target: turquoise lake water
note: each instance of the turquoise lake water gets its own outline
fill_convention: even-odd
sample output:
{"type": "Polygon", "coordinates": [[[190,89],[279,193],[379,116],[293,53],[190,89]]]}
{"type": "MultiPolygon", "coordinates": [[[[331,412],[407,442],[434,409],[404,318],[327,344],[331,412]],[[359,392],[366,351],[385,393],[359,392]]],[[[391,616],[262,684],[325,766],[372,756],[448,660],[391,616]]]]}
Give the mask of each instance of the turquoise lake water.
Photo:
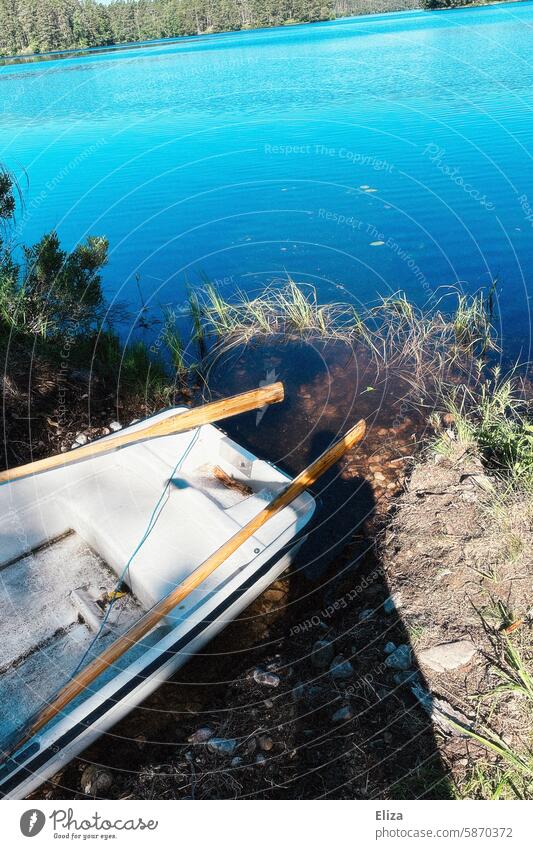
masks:
{"type": "Polygon", "coordinates": [[[110,239],[110,262],[105,272],[106,293],[140,308],[136,276],[150,305],[182,303],[186,278],[194,284],[205,273],[228,293],[239,287],[251,291],[288,274],[319,287],[322,297],[368,302],[380,294],[403,289],[420,303],[435,303],[453,283],[472,291],[497,277],[505,345],[528,358],[533,248],[533,121],[533,2],[435,13],[416,12],[365,17],[311,25],[213,36],[0,67],[0,161],[16,172],[25,191],[25,206],[18,218],[15,239],[29,243],[55,227],[68,247],[90,234],[104,234],[110,239]]]}

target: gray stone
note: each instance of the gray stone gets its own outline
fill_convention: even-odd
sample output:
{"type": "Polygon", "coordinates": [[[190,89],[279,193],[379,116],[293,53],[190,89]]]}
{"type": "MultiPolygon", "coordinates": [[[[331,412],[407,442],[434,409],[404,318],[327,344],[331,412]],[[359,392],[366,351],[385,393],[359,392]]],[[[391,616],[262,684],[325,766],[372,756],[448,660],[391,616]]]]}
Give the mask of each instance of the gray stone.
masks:
{"type": "Polygon", "coordinates": [[[334,723],[344,722],[348,721],[353,718],[354,715],[351,707],[349,706],[344,706],[339,709],[333,714],[332,719],[334,723]]]}
{"type": "Polygon", "coordinates": [[[362,611],[361,611],[358,616],[358,622],[362,622],[370,618],[374,615],[374,610],[372,609],[366,609],[362,611]]]}
{"type": "Polygon", "coordinates": [[[81,432],[76,435],[73,447],[83,446],[84,445],[88,443],[88,438],[86,434],[82,432],[81,432]]]}
{"type": "Polygon", "coordinates": [[[274,673],[262,671],[263,670],[256,669],[253,673],[253,677],[256,683],[266,686],[274,687],[278,687],[280,682],[279,676],[274,674],[274,673]]]}
{"type": "Polygon", "coordinates": [[[94,796],[105,793],[111,788],[113,781],[111,774],[105,771],[100,770],[94,766],[90,766],[83,770],[81,778],[81,789],[85,794],[94,796]]]}
{"type": "Polygon", "coordinates": [[[471,661],[477,651],[475,646],[472,641],[467,639],[437,645],[423,650],[418,653],[418,659],[420,663],[439,673],[458,668],[467,664],[471,661]]]}
{"type": "Polygon", "coordinates": [[[402,670],[395,673],[393,677],[394,682],[399,686],[406,684],[409,684],[413,686],[420,683],[420,678],[417,672],[413,670],[402,670]]]}
{"type": "Polygon", "coordinates": [[[242,758],[238,756],[237,756],[232,759],[231,764],[232,767],[236,767],[240,766],[243,762],[242,758]]]}
{"type": "Polygon", "coordinates": [[[208,727],[201,727],[196,730],[193,734],[188,737],[188,742],[195,744],[200,744],[205,743],[211,739],[214,735],[214,731],[208,727]]]}
{"type": "Polygon", "coordinates": [[[237,745],[237,741],[234,739],[229,739],[212,737],[207,743],[208,750],[217,754],[228,757],[233,755],[237,745]]]}
{"type": "Polygon", "coordinates": [[[109,428],[113,433],[122,429],[122,424],[116,421],[113,421],[109,424],[109,428]]]}
{"type": "Polygon", "coordinates": [[[392,669],[407,670],[411,668],[411,650],[409,646],[405,644],[401,644],[390,654],[388,656],[385,661],[385,665],[392,669]]]}
{"type": "Polygon", "coordinates": [[[306,694],[306,686],[303,682],[298,682],[292,690],[292,698],[294,702],[298,702],[304,698],[306,694]]]}
{"type": "Polygon", "coordinates": [[[383,608],[385,613],[390,614],[394,612],[401,607],[402,603],[402,598],[400,593],[389,596],[384,603],[383,608]]]}
{"type": "Polygon", "coordinates": [[[329,641],[320,639],[316,641],[313,647],[311,655],[311,661],[314,667],[318,669],[327,669],[330,665],[334,656],[334,645],[329,641]]]}
{"type": "Polygon", "coordinates": [[[338,655],[333,661],[330,667],[330,673],[333,678],[339,680],[344,680],[352,677],[354,673],[354,669],[350,661],[344,659],[342,655],[338,655]]]}

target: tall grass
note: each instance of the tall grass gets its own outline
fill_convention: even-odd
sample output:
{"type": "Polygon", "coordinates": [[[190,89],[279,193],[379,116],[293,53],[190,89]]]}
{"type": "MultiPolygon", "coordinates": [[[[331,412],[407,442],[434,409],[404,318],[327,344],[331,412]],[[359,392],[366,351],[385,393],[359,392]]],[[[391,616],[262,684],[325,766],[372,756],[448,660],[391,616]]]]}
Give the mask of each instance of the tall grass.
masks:
{"type": "MultiPolygon", "coordinates": [[[[488,377],[484,378],[480,368],[478,379],[472,383],[464,383],[448,388],[442,402],[447,411],[452,417],[457,441],[467,449],[477,448],[493,468],[513,486],[533,494],[533,426],[531,401],[527,399],[522,383],[516,374],[502,376],[500,368],[496,367],[488,377]]],[[[435,448],[445,454],[450,446],[450,435],[441,433],[437,438],[435,448]]]]}

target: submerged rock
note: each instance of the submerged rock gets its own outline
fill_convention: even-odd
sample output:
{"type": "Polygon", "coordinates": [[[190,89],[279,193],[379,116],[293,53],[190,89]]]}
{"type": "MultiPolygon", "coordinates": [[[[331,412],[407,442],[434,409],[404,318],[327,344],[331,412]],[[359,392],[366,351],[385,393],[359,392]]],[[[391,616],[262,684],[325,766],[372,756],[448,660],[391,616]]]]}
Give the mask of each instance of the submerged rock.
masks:
{"type": "Polygon", "coordinates": [[[418,653],[418,659],[420,663],[439,673],[458,668],[467,664],[471,661],[477,650],[471,640],[461,640],[437,645],[423,650],[418,653]]]}

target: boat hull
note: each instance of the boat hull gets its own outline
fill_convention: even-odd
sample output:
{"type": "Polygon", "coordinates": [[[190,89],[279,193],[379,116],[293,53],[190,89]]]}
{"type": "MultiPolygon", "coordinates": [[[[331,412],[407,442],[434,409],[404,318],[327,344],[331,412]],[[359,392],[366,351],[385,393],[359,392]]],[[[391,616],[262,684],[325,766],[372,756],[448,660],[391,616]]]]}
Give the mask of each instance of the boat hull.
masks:
{"type": "Polygon", "coordinates": [[[7,771],[0,784],[0,794],[3,799],[21,799],[26,797],[125,717],[184,665],[191,656],[197,653],[232,621],[236,618],[289,567],[306,537],[302,537],[282,556],[255,564],[256,568],[234,587],[230,588],[225,598],[220,598],[215,607],[205,614],[207,618],[198,620],[188,629],[178,626],[173,628],[145,652],[141,658],[122,671],[98,692],[97,698],[89,699],[55,725],[53,729],[28,741],[18,758],[21,762],[10,761],[2,768],[7,771]],[[26,752],[28,756],[24,761],[20,756],[26,752]]]}

